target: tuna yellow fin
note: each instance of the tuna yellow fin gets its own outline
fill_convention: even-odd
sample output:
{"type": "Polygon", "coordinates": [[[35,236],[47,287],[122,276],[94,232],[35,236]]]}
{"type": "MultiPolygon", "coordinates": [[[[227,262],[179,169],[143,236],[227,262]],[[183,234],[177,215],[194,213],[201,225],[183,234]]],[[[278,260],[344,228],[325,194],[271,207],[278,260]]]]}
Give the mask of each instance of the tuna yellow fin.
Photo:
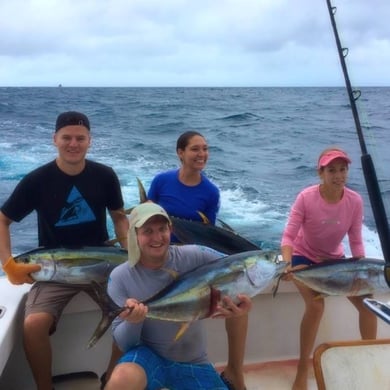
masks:
{"type": "Polygon", "coordinates": [[[202,220],[202,222],[206,224],[210,224],[210,222],[208,218],[203,212],[197,211],[197,212],[200,216],[202,220]]]}
{"type": "Polygon", "coordinates": [[[187,330],[189,327],[191,323],[192,322],[188,322],[186,323],[182,323],[182,324],[174,339],[174,341],[176,341],[183,336],[183,335],[187,330]]]}

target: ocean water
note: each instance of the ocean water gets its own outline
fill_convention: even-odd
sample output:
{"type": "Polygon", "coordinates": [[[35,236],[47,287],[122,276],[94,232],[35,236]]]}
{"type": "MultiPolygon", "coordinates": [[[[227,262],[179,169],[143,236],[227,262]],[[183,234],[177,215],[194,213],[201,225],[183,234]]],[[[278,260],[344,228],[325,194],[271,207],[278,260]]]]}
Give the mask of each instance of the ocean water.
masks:
{"type": "MultiPolygon", "coordinates": [[[[154,175],[161,171],[179,166],[175,150],[176,139],[183,131],[194,129],[204,134],[210,146],[210,154],[206,174],[221,189],[221,208],[219,217],[242,235],[268,249],[278,248],[281,236],[291,204],[300,190],[306,186],[318,182],[315,166],[319,153],[328,146],[337,145],[345,149],[352,159],[348,186],[362,194],[365,202],[365,217],[364,234],[367,256],[383,257],[367,193],[360,161],[361,151],[350,106],[345,88],[70,88],[0,88],[0,203],[4,202],[17,183],[27,172],[55,158],[56,150],[52,142],[53,128],[57,114],[71,109],[85,112],[91,120],[93,138],[89,158],[112,166],[118,174],[122,187],[126,207],[131,207],[139,202],[136,178],[140,178],[147,190],[154,175]]],[[[390,191],[390,154],[387,149],[390,142],[390,88],[363,88],[358,106],[367,148],[373,159],[388,216],[390,191]]],[[[36,247],[36,221],[34,213],[21,222],[11,225],[13,253],[17,254],[36,247]]]]}

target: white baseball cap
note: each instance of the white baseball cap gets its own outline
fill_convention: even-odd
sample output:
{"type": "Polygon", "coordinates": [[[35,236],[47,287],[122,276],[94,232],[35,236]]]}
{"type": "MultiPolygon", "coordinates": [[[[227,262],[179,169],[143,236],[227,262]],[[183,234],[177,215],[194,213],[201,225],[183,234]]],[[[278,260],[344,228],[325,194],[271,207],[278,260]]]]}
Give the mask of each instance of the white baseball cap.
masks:
{"type": "Polygon", "coordinates": [[[139,261],[140,257],[140,250],[138,244],[136,232],[136,228],[140,228],[152,217],[158,215],[164,216],[171,225],[171,221],[166,211],[162,207],[155,203],[150,202],[146,202],[134,207],[129,216],[128,245],[128,260],[131,266],[133,266],[139,261]]]}

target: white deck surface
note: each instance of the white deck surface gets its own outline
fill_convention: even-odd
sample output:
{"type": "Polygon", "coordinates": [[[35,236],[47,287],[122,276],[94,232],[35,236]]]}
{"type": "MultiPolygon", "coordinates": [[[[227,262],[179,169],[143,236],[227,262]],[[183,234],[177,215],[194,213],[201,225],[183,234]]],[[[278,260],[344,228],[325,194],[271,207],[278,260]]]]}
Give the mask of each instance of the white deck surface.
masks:
{"type": "MultiPolygon", "coordinates": [[[[291,284],[283,283],[275,299],[269,293],[261,294],[253,300],[254,305],[250,315],[246,353],[246,382],[248,390],[290,390],[295,376],[299,342],[299,326],[304,307],[301,297],[291,284]]],[[[55,334],[52,338],[53,352],[53,375],[61,375],[74,372],[91,371],[100,376],[106,369],[111,349],[111,336],[108,331],[91,350],[87,350],[85,346],[101,317],[101,313],[94,302],[84,294],[79,294],[66,309],[55,334]]],[[[35,390],[21,343],[21,329],[25,287],[11,286],[4,278],[0,278],[0,305],[8,308],[0,321],[0,344],[1,348],[0,363],[8,363],[0,371],[0,390],[35,390]]],[[[326,307],[315,345],[330,341],[345,340],[355,340],[360,338],[356,311],[346,298],[340,297],[328,297],[326,301],[326,307]]],[[[223,320],[205,320],[209,341],[209,355],[211,360],[219,368],[223,367],[227,354],[226,334],[223,320]]],[[[94,378],[67,380],[55,384],[56,390],[99,389],[100,383],[96,376],[94,378]]],[[[390,326],[383,321],[378,320],[378,338],[390,338],[390,326]]],[[[313,374],[309,384],[311,390],[317,389],[313,374]]],[[[390,301],[390,293],[378,298],[384,301],[390,301]]]]}
{"type": "MultiPolygon", "coordinates": [[[[264,363],[257,365],[252,365],[247,367],[245,375],[246,380],[247,390],[290,390],[295,376],[296,366],[296,361],[294,360],[264,363]]],[[[85,377],[87,378],[70,378],[60,383],[55,383],[55,390],[100,390],[100,381],[96,378],[85,377]]],[[[309,380],[309,390],[317,390],[317,387],[313,372],[312,370],[309,380]]]]}

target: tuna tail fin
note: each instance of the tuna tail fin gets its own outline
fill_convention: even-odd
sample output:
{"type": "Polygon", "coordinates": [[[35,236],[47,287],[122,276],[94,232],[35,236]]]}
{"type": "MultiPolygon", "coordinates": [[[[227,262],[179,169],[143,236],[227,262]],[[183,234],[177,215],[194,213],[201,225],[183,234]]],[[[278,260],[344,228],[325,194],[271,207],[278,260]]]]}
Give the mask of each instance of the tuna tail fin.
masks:
{"type": "Polygon", "coordinates": [[[106,285],[100,284],[92,280],[90,288],[86,289],[85,291],[97,304],[101,309],[102,313],[102,317],[95,330],[93,334],[89,340],[87,344],[87,350],[93,347],[99,339],[100,339],[110,326],[112,322],[124,309],[118,306],[109,296],[106,291],[106,285]]]}

